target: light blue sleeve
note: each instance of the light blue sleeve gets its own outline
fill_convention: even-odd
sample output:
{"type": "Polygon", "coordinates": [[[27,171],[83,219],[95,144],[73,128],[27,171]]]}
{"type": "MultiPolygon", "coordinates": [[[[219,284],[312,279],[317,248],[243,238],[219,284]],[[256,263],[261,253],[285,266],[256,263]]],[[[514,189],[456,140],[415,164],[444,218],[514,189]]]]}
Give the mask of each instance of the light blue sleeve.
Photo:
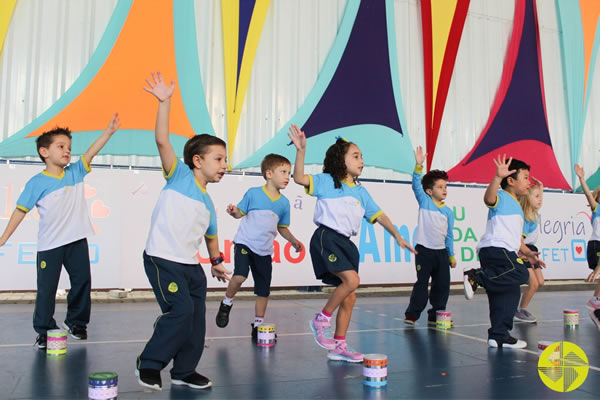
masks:
{"type": "Polygon", "coordinates": [[[19,197],[15,207],[26,213],[30,211],[40,199],[44,190],[37,185],[36,184],[36,178],[35,176],[27,182],[23,191],[19,197]]]}
{"type": "Polygon", "coordinates": [[[290,204],[288,199],[284,198],[285,203],[281,210],[280,217],[278,224],[278,226],[282,227],[286,227],[290,225],[290,204]]]}
{"type": "Polygon", "coordinates": [[[205,193],[204,197],[205,203],[210,213],[209,225],[206,232],[205,231],[205,236],[211,238],[217,236],[217,218],[215,209],[211,199],[209,195],[205,193]]]}
{"type": "Polygon", "coordinates": [[[373,224],[379,216],[383,214],[383,212],[379,206],[375,202],[365,188],[361,186],[362,191],[361,196],[365,210],[365,214],[364,218],[369,222],[373,224]]]}
{"type": "Polygon", "coordinates": [[[454,216],[452,210],[447,206],[445,207],[450,211],[446,213],[446,214],[448,221],[448,229],[445,241],[445,244],[449,257],[453,257],[455,255],[454,250],[453,230],[454,220],[454,216]]]}
{"type": "Polygon", "coordinates": [[[422,176],[423,166],[420,165],[416,165],[412,175],[412,189],[414,193],[418,203],[421,208],[427,200],[428,196],[424,191],[422,185],[422,176]]]}
{"type": "Polygon", "coordinates": [[[329,174],[322,173],[320,174],[312,175],[308,175],[309,179],[309,187],[305,189],[306,193],[312,196],[319,197],[323,196],[325,190],[326,190],[329,182],[331,186],[330,190],[334,188],[333,180],[329,174]]]}
{"type": "Polygon", "coordinates": [[[250,205],[252,194],[251,195],[252,189],[252,188],[248,190],[247,190],[242,199],[237,205],[237,207],[240,211],[244,215],[248,213],[248,210],[250,205]]]}
{"type": "Polygon", "coordinates": [[[191,171],[188,166],[184,163],[182,163],[179,159],[175,158],[168,174],[165,173],[163,168],[163,175],[165,179],[166,179],[168,183],[175,182],[185,178],[185,177],[191,173],[191,171]]]}
{"type": "Polygon", "coordinates": [[[82,181],[83,179],[91,170],[90,166],[82,155],[79,160],[75,163],[68,166],[68,167],[72,172],[74,178],[76,182],[82,181]]]}

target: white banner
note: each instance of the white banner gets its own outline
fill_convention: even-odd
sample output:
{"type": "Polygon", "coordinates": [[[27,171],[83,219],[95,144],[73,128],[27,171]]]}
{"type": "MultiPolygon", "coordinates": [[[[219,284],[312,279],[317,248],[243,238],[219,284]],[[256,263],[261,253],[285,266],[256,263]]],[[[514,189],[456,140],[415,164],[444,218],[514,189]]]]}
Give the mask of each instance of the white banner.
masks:
{"type": "MultiPolygon", "coordinates": [[[[132,170],[95,168],[86,178],[86,197],[96,235],[89,239],[93,288],[150,288],[141,261],[149,226],[151,213],[164,182],[161,172],[154,170],[132,170]]],[[[586,261],[586,242],[591,233],[591,214],[584,196],[579,194],[545,193],[541,216],[538,246],[548,267],[543,273],[547,279],[583,279],[589,272],[586,261]]],[[[354,239],[361,253],[360,275],[362,284],[412,284],[416,278],[413,256],[396,245],[392,237],[378,224],[363,223],[360,235],[354,239]]],[[[452,187],[448,189],[447,203],[453,208],[455,215],[454,240],[458,266],[452,273],[452,281],[461,281],[462,268],[477,266],[476,245],[485,228],[487,209],[483,203],[483,188],[452,187]]],[[[36,244],[39,214],[35,208],[27,216],[5,246],[0,249],[0,266],[3,278],[0,282],[0,291],[36,289],[36,244]]],[[[265,184],[263,178],[255,176],[227,175],[220,184],[210,184],[208,189],[217,210],[219,241],[228,267],[233,268],[233,239],[239,222],[224,212],[229,203],[237,204],[248,188],[265,184]]],[[[417,221],[417,204],[409,184],[364,182],[363,184],[406,239],[412,242],[417,221]]],[[[321,283],[315,279],[308,250],[297,254],[285,239],[278,236],[275,244],[272,287],[316,285],[321,283]]],[[[4,229],[27,180],[42,170],[40,165],[0,165],[0,231],[4,229]]],[[[283,192],[291,204],[291,231],[307,248],[315,226],[312,221],[315,199],[305,194],[302,188],[292,182],[283,192]]],[[[209,288],[226,286],[210,277],[205,246],[201,246],[200,257],[207,273],[209,288]]],[[[59,288],[69,288],[67,275],[63,272],[59,288]]],[[[245,286],[252,286],[250,277],[245,286]]]]}

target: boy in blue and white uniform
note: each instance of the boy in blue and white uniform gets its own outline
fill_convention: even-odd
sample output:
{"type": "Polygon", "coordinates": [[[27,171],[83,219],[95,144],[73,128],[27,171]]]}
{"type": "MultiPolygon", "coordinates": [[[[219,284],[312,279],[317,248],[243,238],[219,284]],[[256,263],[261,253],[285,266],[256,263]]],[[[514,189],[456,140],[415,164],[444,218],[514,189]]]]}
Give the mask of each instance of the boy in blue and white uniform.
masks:
{"type": "Polygon", "coordinates": [[[46,166],[44,170],[30,179],[26,184],[3,234],[0,238],[0,247],[4,245],[28,212],[36,205],[40,216],[37,249],[37,293],[33,321],[34,330],[38,333],[36,344],[39,349],[46,349],[47,331],[58,328],[54,317],[56,293],[63,264],[68,274],[71,286],[67,299],[67,313],[63,325],[74,339],[81,340],[87,339],[87,325],[90,319],[91,307],[91,273],[87,237],[94,234],[87,208],[84,192],[84,177],[91,171],[90,164],[92,160],[120,126],[119,115],[115,114],[106,130],[75,163],[71,163],[71,131],[67,128],[57,128],[43,133],[36,141],[38,154],[46,166]]]}
{"type": "Polygon", "coordinates": [[[291,170],[291,164],[287,158],[276,154],[268,154],[261,163],[261,172],[266,181],[264,186],[251,188],[246,192],[243,198],[237,206],[230,204],[227,209],[228,214],[241,221],[234,239],[234,260],[235,266],[232,278],[228,285],[225,296],[219,308],[216,318],[216,325],[221,328],[226,327],[229,321],[229,316],[233,303],[233,299],[251,270],[254,282],[254,292],[257,296],[255,306],[255,317],[252,326],[252,337],[255,341],[257,337],[257,327],[264,322],[270,289],[272,273],[272,266],[273,242],[278,232],[291,243],[298,253],[302,248],[302,244],[291,234],[288,228],[290,221],[290,205],[289,200],[279,192],[286,187],[289,182],[291,170]]]}
{"type": "Polygon", "coordinates": [[[444,204],[447,194],[447,184],[448,176],[445,171],[433,170],[422,177],[423,165],[426,155],[423,151],[421,146],[417,146],[415,153],[416,164],[412,180],[412,188],[419,205],[418,225],[414,240],[416,252],[415,263],[417,275],[417,281],[413,287],[408,307],[405,312],[405,323],[414,325],[425,308],[429,299],[432,308],[428,310],[428,322],[435,324],[437,311],[445,310],[449,295],[450,281],[450,268],[456,268],[453,243],[453,230],[454,216],[452,210],[444,204]],[[428,286],[430,277],[432,282],[430,295],[428,291],[428,286]]]}
{"type": "Polygon", "coordinates": [[[465,298],[472,299],[475,289],[480,285],[486,289],[489,304],[491,327],[488,331],[488,346],[495,348],[523,348],[527,346],[526,342],[510,336],[510,331],[513,326],[513,319],[519,303],[520,295],[520,286],[529,280],[529,273],[524,262],[518,255],[519,250],[533,264],[546,265],[537,258],[537,253],[530,250],[523,242],[522,238],[524,215],[516,196],[526,195],[530,186],[529,177],[530,166],[521,161],[503,156],[494,161],[497,167],[496,175],[488,186],[484,195],[484,202],[489,209],[486,230],[477,247],[481,265],[481,269],[471,269],[464,272],[464,280],[465,298]]]}

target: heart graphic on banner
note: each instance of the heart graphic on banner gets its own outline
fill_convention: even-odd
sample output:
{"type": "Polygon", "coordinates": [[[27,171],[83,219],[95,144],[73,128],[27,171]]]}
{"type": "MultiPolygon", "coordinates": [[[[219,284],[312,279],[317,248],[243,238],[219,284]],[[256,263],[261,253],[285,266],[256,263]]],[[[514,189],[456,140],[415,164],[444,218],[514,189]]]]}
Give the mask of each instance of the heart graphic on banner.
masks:
{"type": "Polygon", "coordinates": [[[110,208],[104,205],[104,203],[100,200],[96,200],[94,201],[93,201],[91,206],[92,210],[91,209],[92,218],[103,218],[107,217],[110,213],[110,208]]]}
{"type": "Polygon", "coordinates": [[[575,249],[577,253],[577,254],[581,254],[582,250],[582,247],[580,246],[576,246],[575,249]]]}

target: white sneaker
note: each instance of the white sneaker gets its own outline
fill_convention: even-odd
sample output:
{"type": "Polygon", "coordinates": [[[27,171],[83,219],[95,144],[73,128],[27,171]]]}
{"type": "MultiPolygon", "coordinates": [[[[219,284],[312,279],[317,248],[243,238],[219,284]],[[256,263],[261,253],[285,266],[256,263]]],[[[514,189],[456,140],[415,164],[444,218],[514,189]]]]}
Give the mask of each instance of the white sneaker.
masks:
{"type": "Polygon", "coordinates": [[[489,339],[488,342],[488,346],[494,348],[512,348],[519,349],[524,348],[527,346],[527,342],[523,341],[524,340],[519,340],[511,336],[510,338],[505,341],[498,341],[495,339],[489,339]]]}

